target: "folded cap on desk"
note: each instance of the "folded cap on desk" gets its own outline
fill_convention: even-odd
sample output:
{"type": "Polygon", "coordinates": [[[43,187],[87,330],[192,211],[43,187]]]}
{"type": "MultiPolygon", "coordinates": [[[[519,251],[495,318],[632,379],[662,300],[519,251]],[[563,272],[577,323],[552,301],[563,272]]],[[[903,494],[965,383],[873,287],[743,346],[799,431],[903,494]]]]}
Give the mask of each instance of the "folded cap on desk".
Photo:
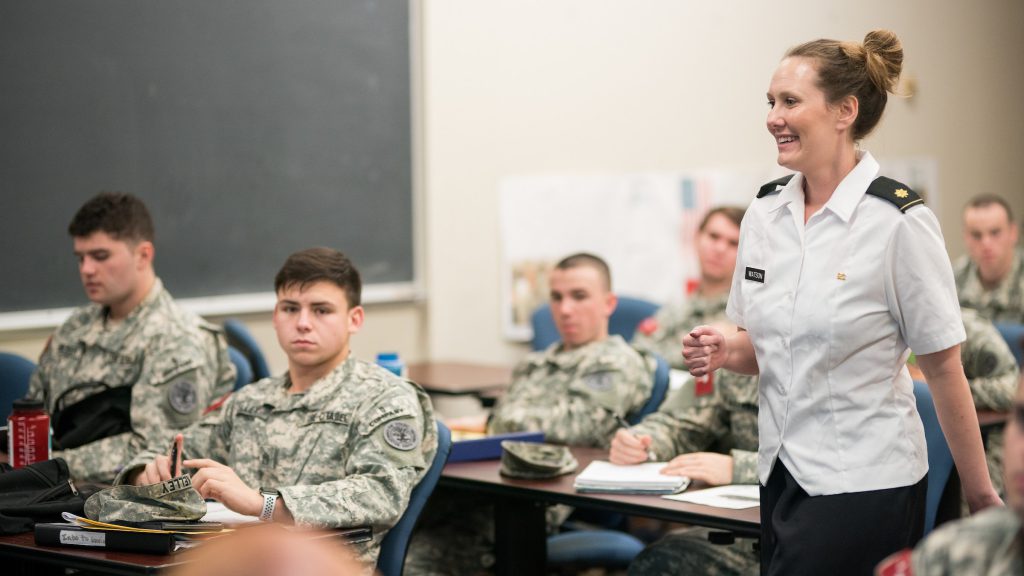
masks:
{"type": "Polygon", "coordinates": [[[148,521],[184,521],[199,520],[206,512],[206,502],[192,486],[189,475],[182,475],[167,481],[143,486],[118,485],[92,495],[85,503],[85,515],[90,519],[104,522],[119,521],[139,522],[148,521]]]}
{"type": "Polygon", "coordinates": [[[503,441],[500,473],[505,476],[528,479],[539,479],[550,478],[573,472],[577,469],[578,463],[570,451],[568,447],[543,443],[512,441],[503,441]]]}

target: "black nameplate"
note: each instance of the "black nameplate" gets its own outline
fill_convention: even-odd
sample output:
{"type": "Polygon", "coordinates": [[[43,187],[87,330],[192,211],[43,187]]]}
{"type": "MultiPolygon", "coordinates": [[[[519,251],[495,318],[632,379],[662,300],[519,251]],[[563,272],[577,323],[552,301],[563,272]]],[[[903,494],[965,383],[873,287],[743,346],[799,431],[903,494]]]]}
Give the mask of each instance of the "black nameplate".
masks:
{"type": "Polygon", "coordinates": [[[746,267],[745,278],[752,281],[758,282],[763,284],[765,276],[765,271],[763,270],[750,267],[746,267]]]}

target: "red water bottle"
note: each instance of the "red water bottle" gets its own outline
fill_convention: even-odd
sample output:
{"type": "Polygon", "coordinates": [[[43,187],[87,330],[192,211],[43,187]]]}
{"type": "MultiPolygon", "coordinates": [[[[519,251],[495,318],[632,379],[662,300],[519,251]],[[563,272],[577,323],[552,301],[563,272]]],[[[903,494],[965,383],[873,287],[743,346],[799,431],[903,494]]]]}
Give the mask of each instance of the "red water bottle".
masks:
{"type": "Polygon", "coordinates": [[[12,409],[8,422],[8,452],[11,466],[18,468],[49,459],[51,450],[50,437],[50,419],[43,407],[43,401],[34,399],[26,398],[14,401],[12,409]]]}

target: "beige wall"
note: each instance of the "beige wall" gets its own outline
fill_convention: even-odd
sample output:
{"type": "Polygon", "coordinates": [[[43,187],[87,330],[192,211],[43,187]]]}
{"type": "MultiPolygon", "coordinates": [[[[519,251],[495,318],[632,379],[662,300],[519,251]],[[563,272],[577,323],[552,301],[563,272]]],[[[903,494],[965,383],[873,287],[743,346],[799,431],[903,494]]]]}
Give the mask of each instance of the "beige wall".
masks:
{"type": "MultiPolygon", "coordinates": [[[[773,162],[775,149],[764,128],[766,85],[779,58],[789,45],[820,36],[857,40],[873,27],[890,27],[902,37],[906,51],[905,73],[917,82],[918,94],[910,100],[893,100],[879,131],[863,145],[880,157],[929,155],[938,159],[943,211],[940,215],[951,255],[962,254],[957,209],[970,194],[985,190],[1006,194],[1019,215],[1024,207],[1024,116],[1019,105],[1024,86],[1024,3],[1019,0],[920,0],[825,3],[807,0],[700,2],[681,0],[413,0],[421,15],[417,74],[421,96],[417,99],[420,189],[417,204],[422,225],[417,250],[427,295],[426,303],[369,306],[365,330],[352,341],[357,354],[367,359],[380,350],[395,349],[408,359],[459,359],[511,363],[525,350],[502,339],[499,318],[498,183],[506,176],[529,173],[568,172],[599,173],[740,166],[773,162]]],[[[36,356],[49,330],[0,334],[0,349],[36,356]]],[[[275,370],[284,368],[266,313],[244,317],[258,334],[275,370]]]]}
{"type": "Polygon", "coordinates": [[[774,146],[764,127],[766,82],[788,46],[820,36],[857,40],[873,27],[889,27],[902,36],[906,52],[905,70],[918,84],[918,95],[910,101],[893,101],[878,134],[864,144],[878,156],[933,155],[940,163],[941,194],[947,208],[941,216],[951,254],[962,254],[956,210],[967,196],[983,189],[1008,194],[1018,213],[1024,213],[1024,114],[1018,104],[1024,89],[1024,4],[1017,0],[973,2],[919,0],[830,3],[805,0],[704,2],[677,0],[425,0],[424,16],[425,141],[429,351],[432,356],[512,362],[522,350],[502,340],[499,319],[498,182],[508,175],[550,172],[607,172],[724,167],[774,161],[774,146]]]}

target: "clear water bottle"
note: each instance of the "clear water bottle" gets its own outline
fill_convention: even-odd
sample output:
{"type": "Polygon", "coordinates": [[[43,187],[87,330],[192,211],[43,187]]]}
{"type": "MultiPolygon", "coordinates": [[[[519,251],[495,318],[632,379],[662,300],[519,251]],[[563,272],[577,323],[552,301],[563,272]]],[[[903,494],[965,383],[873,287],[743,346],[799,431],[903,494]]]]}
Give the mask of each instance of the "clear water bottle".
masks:
{"type": "Polygon", "coordinates": [[[50,423],[50,418],[43,406],[43,401],[35,399],[24,398],[14,401],[8,421],[8,453],[11,465],[15,468],[20,468],[31,464],[49,459],[51,450],[50,423]]]}
{"type": "Polygon", "coordinates": [[[406,377],[407,371],[404,363],[396,352],[383,352],[377,354],[377,364],[400,377],[406,377]]]}

